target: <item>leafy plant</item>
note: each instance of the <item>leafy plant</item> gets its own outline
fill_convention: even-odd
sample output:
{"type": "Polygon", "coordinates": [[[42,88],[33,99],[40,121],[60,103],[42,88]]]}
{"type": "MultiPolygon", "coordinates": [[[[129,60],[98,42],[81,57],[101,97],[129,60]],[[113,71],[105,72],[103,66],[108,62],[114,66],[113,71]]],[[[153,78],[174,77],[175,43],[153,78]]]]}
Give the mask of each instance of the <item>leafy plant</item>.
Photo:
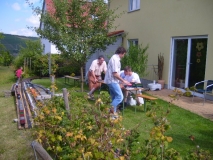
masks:
{"type": "Polygon", "coordinates": [[[70,95],[69,99],[73,99],[70,103],[71,107],[71,120],[68,119],[63,108],[63,98],[55,97],[40,108],[39,114],[37,118],[35,119],[37,131],[35,134],[38,142],[45,146],[50,154],[57,159],[114,159],[118,158],[122,159],[128,159],[128,148],[125,147],[126,138],[130,136],[129,131],[124,129],[121,124],[122,117],[115,120],[111,119],[108,113],[108,108],[99,98],[96,103],[96,106],[92,105],[88,105],[88,101],[77,96],[70,95]]]}
{"type": "Polygon", "coordinates": [[[146,73],[147,64],[148,60],[148,56],[147,52],[148,48],[148,45],[144,47],[143,47],[141,43],[141,45],[134,45],[131,43],[127,53],[121,61],[122,66],[130,66],[134,72],[137,72],[140,76],[141,77],[145,76],[149,73],[146,73]]]}

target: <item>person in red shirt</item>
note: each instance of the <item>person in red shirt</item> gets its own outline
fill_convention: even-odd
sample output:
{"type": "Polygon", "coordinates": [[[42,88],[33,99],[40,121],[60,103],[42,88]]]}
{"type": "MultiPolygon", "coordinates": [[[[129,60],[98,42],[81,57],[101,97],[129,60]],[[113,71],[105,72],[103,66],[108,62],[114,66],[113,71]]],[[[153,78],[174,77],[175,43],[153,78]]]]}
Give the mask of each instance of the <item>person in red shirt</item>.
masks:
{"type": "Polygon", "coordinates": [[[21,79],[22,73],[23,75],[23,70],[22,72],[23,68],[24,67],[20,67],[17,71],[16,69],[16,74],[17,80],[16,85],[17,87],[21,79]]]}

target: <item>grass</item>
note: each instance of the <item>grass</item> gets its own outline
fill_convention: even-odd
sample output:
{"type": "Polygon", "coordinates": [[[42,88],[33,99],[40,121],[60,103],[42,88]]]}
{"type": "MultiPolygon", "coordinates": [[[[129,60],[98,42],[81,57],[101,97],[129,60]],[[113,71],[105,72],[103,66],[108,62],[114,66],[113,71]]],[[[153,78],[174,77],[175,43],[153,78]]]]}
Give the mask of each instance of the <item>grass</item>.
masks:
{"type": "Polygon", "coordinates": [[[0,128],[0,159],[3,160],[25,160],[34,159],[33,153],[32,149],[30,145],[33,139],[32,136],[32,130],[26,129],[28,130],[18,130],[17,128],[17,124],[12,121],[17,118],[16,110],[15,105],[15,100],[13,96],[7,97],[4,96],[4,91],[6,90],[10,90],[12,86],[15,82],[16,80],[14,76],[14,73],[11,68],[5,67],[0,67],[0,120],[1,123],[0,128]]]}
{"type": "MultiPolygon", "coordinates": [[[[18,159],[22,160],[29,159],[34,159],[33,151],[30,145],[33,140],[32,133],[33,135],[33,129],[19,130],[17,128],[17,124],[13,122],[13,118],[17,118],[15,106],[15,101],[14,97],[4,97],[3,90],[10,90],[11,86],[15,83],[14,74],[11,68],[4,67],[0,67],[0,119],[1,123],[0,128],[0,159],[4,160],[11,159],[9,160],[18,159]]],[[[186,155],[189,150],[194,149],[198,144],[202,149],[209,150],[213,156],[213,142],[212,140],[213,134],[212,130],[213,126],[213,122],[195,114],[185,110],[177,106],[173,105],[169,106],[168,102],[158,99],[157,102],[158,105],[163,107],[165,110],[169,107],[171,114],[167,117],[170,122],[172,127],[166,134],[172,137],[173,141],[170,145],[170,147],[175,149],[180,152],[182,156],[186,155]],[[196,139],[192,142],[189,137],[189,136],[193,135],[196,139]]],[[[140,124],[139,130],[141,135],[140,138],[140,143],[143,143],[145,139],[149,139],[149,132],[153,125],[153,124],[149,118],[147,118],[143,111],[143,107],[137,106],[137,111],[135,115],[135,107],[128,107],[124,110],[123,121],[125,128],[130,129],[134,127],[138,124],[140,124]]],[[[76,90],[80,90],[79,84],[74,85],[71,80],[69,85],[64,83],[64,78],[56,78],[55,82],[58,88],[57,93],[61,93],[63,88],[71,89],[70,88],[76,87],[76,90]]],[[[45,87],[49,88],[51,84],[49,78],[39,79],[33,80],[33,83],[42,85],[45,87]]],[[[83,96],[87,93],[73,92],[69,94],[78,94],[83,96]]],[[[88,86],[85,85],[85,90],[88,90],[88,86]]],[[[96,94],[97,97],[97,91],[96,94]]]]}
{"type": "MultiPolygon", "coordinates": [[[[174,148],[184,156],[191,150],[195,149],[197,145],[201,148],[205,150],[209,150],[213,156],[213,141],[211,140],[213,136],[212,127],[213,129],[213,122],[200,116],[189,111],[183,109],[175,105],[169,105],[169,103],[159,99],[157,101],[157,105],[163,107],[165,112],[169,108],[171,112],[167,117],[171,124],[171,129],[165,134],[172,137],[174,141],[170,144],[170,148],[174,148]],[[195,140],[193,141],[189,138],[191,135],[195,137],[195,140]]],[[[139,130],[141,134],[140,138],[140,142],[142,143],[149,138],[149,132],[153,125],[152,121],[144,114],[143,107],[137,106],[136,115],[135,112],[135,107],[127,107],[124,112],[123,121],[123,125],[128,129],[130,129],[137,126],[137,124],[140,124],[139,130]]],[[[56,84],[60,90],[65,87],[68,87],[64,84],[64,80],[65,79],[61,78],[56,79],[56,84]]],[[[43,85],[50,86],[50,80],[48,84],[45,80],[34,80],[33,83],[38,83],[43,85]]],[[[69,88],[74,87],[72,81],[69,88]]],[[[96,97],[99,95],[96,91],[96,97]]],[[[89,89],[85,85],[86,90],[89,89]]]]}
{"type": "MultiPolygon", "coordinates": [[[[213,154],[213,143],[212,139],[213,135],[212,129],[213,125],[213,122],[200,116],[183,109],[177,106],[173,105],[169,106],[168,102],[166,102],[162,100],[157,100],[157,102],[158,106],[162,106],[165,110],[169,108],[171,112],[167,117],[170,122],[171,126],[171,130],[170,128],[166,133],[166,135],[170,136],[174,139],[173,140],[169,147],[172,148],[176,149],[183,156],[187,155],[189,150],[195,149],[197,145],[201,148],[205,150],[210,150],[212,156],[213,154]],[[195,137],[194,141],[190,140],[191,135],[195,137]]],[[[139,128],[141,135],[140,139],[141,141],[142,142],[149,137],[149,133],[150,129],[153,125],[153,124],[145,115],[143,111],[143,107],[138,107],[136,114],[134,112],[134,107],[129,108],[125,109],[124,118],[124,124],[126,128],[130,128],[135,125],[141,123],[140,127],[139,128]]]]}

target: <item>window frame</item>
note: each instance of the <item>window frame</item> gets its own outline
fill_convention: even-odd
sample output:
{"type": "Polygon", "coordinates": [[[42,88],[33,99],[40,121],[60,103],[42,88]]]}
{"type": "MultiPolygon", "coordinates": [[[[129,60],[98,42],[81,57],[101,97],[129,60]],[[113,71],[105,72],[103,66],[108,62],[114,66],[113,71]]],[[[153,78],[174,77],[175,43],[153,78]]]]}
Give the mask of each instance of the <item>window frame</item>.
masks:
{"type": "Polygon", "coordinates": [[[136,11],[136,10],[140,10],[140,0],[129,0],[129,12],[136,11]],[[133,6],[134,4],[132,3],[135,3],[135,6],[133,6]]]}
{"type": "Polygon", "coordinates": [[[139,40],[137,39],[128,39],[128,44],[127,44],[129,49],[130,45],[130,44],[132,41],[133,45],[139,45],[139,40]]]}

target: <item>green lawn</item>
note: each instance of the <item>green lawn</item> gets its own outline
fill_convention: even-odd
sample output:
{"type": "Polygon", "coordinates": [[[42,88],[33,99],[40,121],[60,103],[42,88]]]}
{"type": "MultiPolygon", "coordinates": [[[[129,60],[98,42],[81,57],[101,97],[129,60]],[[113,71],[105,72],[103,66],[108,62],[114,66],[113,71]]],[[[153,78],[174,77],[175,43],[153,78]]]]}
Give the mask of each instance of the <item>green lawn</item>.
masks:
{"type": "MultiPolygon", "coordinates": [[[[168,116],[168,120],[170,121],[171,125],[171,129],[166,132],[166,135],[173,137],[173,141],[170,145],[170,147],[175,149],[181,153],[181,155],[186,155],[189,150],[195,149],[197,145],[201,148],[205,150],[209,150],[213,156],[213,139],[212,141],[213,133],[213,122],[193,113],[192,113],[177,106],[173,105],[169,105],[169,103],[159,99],[157,101],[157,105],[162,106],[165,110],[169,108],[171,112],[168,116]],[[196,139],[193,141],[188,137],[192,135],[196,139]]],[[[123,121],[124,126],[128,129],[134,128],[137,124],[141,124],[139,128],[141,134],[140,139],[141,143],[143,143],[145,139],[149,139],[149,131],[153,126],[153,122],[145,114],[143,110],[143,106],[136,106],[137,111],[135,114],[135,107],[129,106],[124,110],[123,121]]],[[[60,92],[62,88],[70,88],[74,87],[74,83],[71,82],[70,85],[64,85],[64,78],[55,79],[60,92]]],[[[50,86],[49,80],[34,80],[33,83],[38,83],[43,85],[47,87],[50,86]]],[[[88,86],[85,85],[85,90],[88,90],[88,86]]],[[[96,91],[96,98],[98,95],[98,91],[96,91]]],[[[76,85],[79,86],[81,85],[76,85]]]]}
{"type": "MultiPolygon", "coordinates": [[[[30,144],[33,140],[32,135],[34,129],[18,130],[17,128],[17,124],[13,123],[13,119],[17,118],[15,106],[14,101],[14,97],[5,98],[3,92],[5,90],[10,90],[13,83],[15,83],[14,74],[11,68],[4,67],[0,67],[0,119],[1,123],[0,128],[0,159],[6,160],[9,159],[21,159],[19,160],[28,159],[34,159],[33,151],[30,144]]],[[[171,124],[171,129],[165,134],[174,138],[170,146],[180,152],[182,156],[186,155],[189,150],[194,149],[198,144],[202,149],[209,150],[213,156],[213,122],[209,120],[203,118],[195,114],[178,107],[174,105],[169,106],[168,102],[159,99],[157,102],[158,105],[163,107],[165,110],[169,107],[171,112],[168,117],[167,117],[171,124]],[[195,136],[195,140],[191,141],[189,137],[191,135],[195,136]]],[[[123,121],[125,128],[130,129],[134,127],[138,124],[140,124],[139,130],[141,134],[140,137],[140,143],[144,143],[144,140],[148,138],[150,130],[153,125],[152,121],[147,117],[143,111],[143,107],[137,106],[137,112],[134,111],[134,107],[128,107],[124,110],[123,121]]],[[[74,87],[79,91],[80,89],[80,85],[76,83],[76,87],[72,82],[69,85],[64,83],[64,78],[56,78],[56,84],[58,88],[57,93],[61,93],[63,88],[67,88],[68,90],[74,87]]],[[[51,83],[48,78],[33,80],[33,83],[39,84],[45,87],[50,88],[51,83]]],[[[81,93],[79,92],[73,92],[69,94],[78,94],[82,96],[86,95],[86,92],[81,93]]],[[[88,86],[85,85],[85,90],[88,90],[88,86]]],[[[96,96],[99,94],[96,92],[96,96]]]]}
{"type": "Polygon", "coordinates": [[[10,90],[12,86],[16,81],[15,76],[14,78],[14,73],[11,68],[5,67],[0,67],[0,123],[1,121],[0,130],[0,159],[3,160],[27,160],[34,159],[33,151],[30,145],[33,139],[32,136],[32,130],[30,129],[22,130],[18,130],[17,128],[17,124],[12,121],[17,118],[15,103],[15,101],[14,97],[4,97],[4,91],[6,90],[10,90]]]}

